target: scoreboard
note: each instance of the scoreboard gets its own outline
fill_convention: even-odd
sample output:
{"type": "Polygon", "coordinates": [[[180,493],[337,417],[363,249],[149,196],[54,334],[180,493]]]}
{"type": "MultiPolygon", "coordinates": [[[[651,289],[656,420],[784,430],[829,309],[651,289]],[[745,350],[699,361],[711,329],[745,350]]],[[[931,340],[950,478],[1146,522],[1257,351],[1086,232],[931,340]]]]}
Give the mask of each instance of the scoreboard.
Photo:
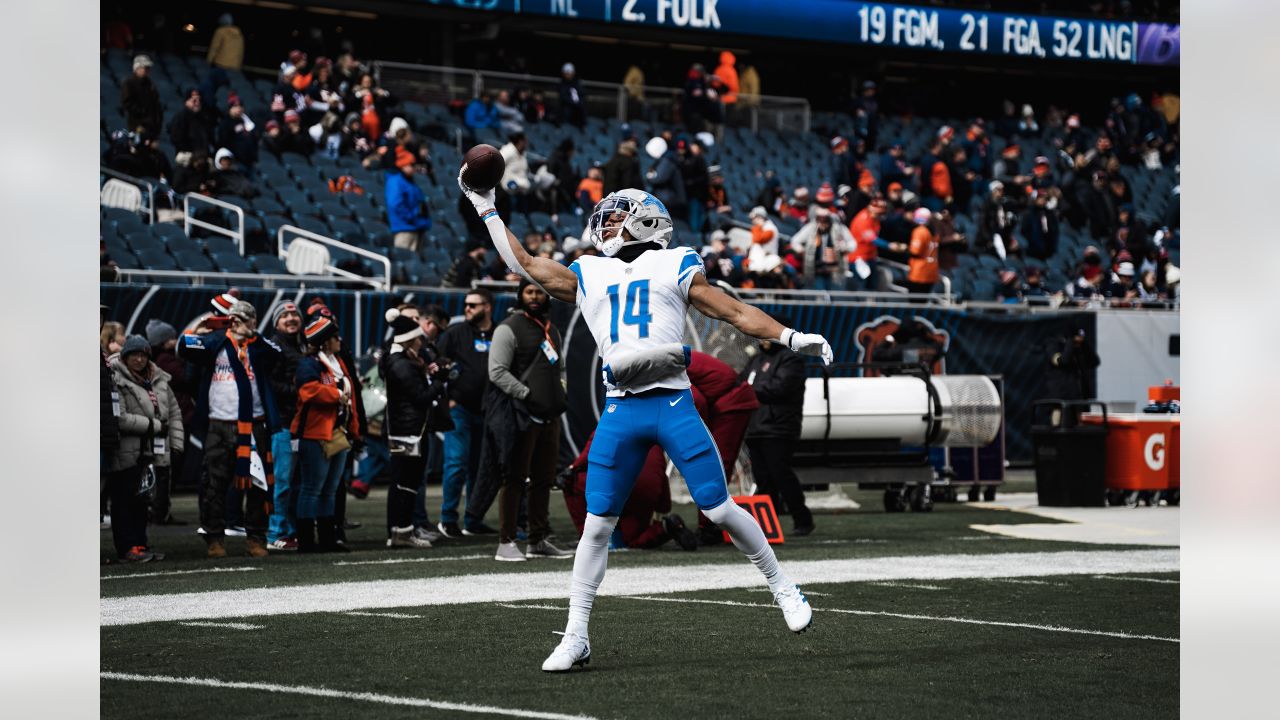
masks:
{"type": "Polygon", "coordinates": [[[708,33],[763,36],[915,50],[989,55],[1015,58],[1178,66],[1180,59],[1180,26],[1175,24],[1056,17],[842,0],[422,0],[435,6],[517,14],[527,14],[615,24],[696,30],[708,33]]]}

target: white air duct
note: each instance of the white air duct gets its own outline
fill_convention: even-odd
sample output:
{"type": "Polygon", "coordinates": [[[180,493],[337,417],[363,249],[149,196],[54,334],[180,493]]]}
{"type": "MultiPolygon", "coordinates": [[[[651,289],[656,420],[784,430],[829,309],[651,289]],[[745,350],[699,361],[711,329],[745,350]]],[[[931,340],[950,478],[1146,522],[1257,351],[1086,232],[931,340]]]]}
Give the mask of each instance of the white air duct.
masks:
{"type": "Polygon", "coordinates": [[[991,379],[980,375],[919,377],[899,375],[893,377],[806,379],[801,440],[870,440],[895,439],[906,446],[985,446],[995,439],[1001,424],[1001,400],[991,379]]]}

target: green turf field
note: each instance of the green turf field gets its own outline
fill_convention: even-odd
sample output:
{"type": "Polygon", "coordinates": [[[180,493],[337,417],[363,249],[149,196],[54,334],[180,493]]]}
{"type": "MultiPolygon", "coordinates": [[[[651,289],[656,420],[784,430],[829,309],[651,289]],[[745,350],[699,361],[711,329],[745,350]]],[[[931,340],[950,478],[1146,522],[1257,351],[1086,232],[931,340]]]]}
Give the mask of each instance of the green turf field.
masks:
{"type": "MultiPolygon", "coordinates": [[[[568,573],[571,560],[495,564],[492,543],[470,538],[421,551],[391,551],[382,546],[383,495],[349,503],[349,514],[366,525],[350,533],[355,552],[348,555],[275,555],[261,561],[240,557],[208,562],[193,527],[152,529],[152,543],[168,557],[157,564],[103,567],[104,624],[118,602],[157,612],[182,599],[217,597],[229,611],[185,619],[105,624],[101,632],[103,717],[192,716],[438,718],[562,717],[633,718],[669,717],[1173,717],[1178,707],[1178,574],[1135,567],[1103,574],[1024,571],[1020,577],[907,578],[839,583],[805,582],[816,617],[809,633],[791,635],[762,583],[757,586],[601,595],[592,619],[592,661],[587,670],[554,677],[538,670],[564,626],[567,588],[527,600],[458,602],[456,598],[431,596],[429,602],[397,605],[394,596],[366,606],[355,600],[342,610],[298,613],[289,608],[341,583],[357,592],[377,581],[428,582],[431,588],[476,588],[497,572],[507,590],[535,584],[549,573],[568,573]]],[[[885,514],[874,494],[851,493],[865,509],[817,516],[818,531],[777,548],[784,568],[849,562],[908,567],[921,556],[942,556],[958,566],[994,554],[1084,551],[1123,559],[1146,548],[1019,540],[972,531],[968,525],[1050,521],[1020,513],[940,503],[932,514],[885,514]]],[[[686,553],[673,549],[612,553],[604,591],[634,572],[682,577],[750,565],[729,545],[686,553]]],[[[558,497],[553,497],[553,525],[570,545],[575,535],[558,497]]],[[[195,520],[194,498],[181,497],[174,514],[195,520]]],[[[239,553],[243,541],[231,537],[228,550],[239,553]]],[[[104,530],[102,555],[108,555],[109,533],[104,530]]],[[[692,522],[691,507],[678,508],[692,522]]]]}

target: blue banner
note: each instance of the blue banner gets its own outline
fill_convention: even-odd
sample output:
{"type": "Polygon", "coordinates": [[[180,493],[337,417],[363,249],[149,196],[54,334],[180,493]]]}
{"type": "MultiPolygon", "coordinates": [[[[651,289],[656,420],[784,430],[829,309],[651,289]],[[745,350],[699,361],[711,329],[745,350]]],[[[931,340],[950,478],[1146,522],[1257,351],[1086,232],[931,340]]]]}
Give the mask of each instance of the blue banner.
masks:
{"type": "Polygon", "coordinates": [[[860,45],[1027,58],[1178,66],[1180,54],[1180,25],[1055,17],[836,0],[426,0],[431,5],[473,10],[541,15],[568,19],[733,34],[769,36],[860,45]]]}

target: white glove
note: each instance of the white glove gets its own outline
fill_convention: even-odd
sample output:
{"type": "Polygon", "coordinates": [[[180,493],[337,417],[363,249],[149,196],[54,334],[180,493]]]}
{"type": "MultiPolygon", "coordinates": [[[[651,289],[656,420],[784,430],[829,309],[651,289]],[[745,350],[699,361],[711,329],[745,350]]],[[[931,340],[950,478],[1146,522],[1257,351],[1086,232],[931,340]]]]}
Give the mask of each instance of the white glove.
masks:
{"type": "Polygon", "coordinates": [[[471,189],[463,182],[461,169],[457,179],[458,185],[466,197],[471,202],[478,213],[491,208],[495,207],[496,202],[494,189],[490,189],[483,194],[471,189]]]}
{"type": "Polygon", "coordinates": [[[802,354],[821,357],[825,365],[829,365],[833,360],[833,352],[827,340],[822,335],[801,333],[788,328],[782,332],[779,342],[791,350],[802,354]]]}

